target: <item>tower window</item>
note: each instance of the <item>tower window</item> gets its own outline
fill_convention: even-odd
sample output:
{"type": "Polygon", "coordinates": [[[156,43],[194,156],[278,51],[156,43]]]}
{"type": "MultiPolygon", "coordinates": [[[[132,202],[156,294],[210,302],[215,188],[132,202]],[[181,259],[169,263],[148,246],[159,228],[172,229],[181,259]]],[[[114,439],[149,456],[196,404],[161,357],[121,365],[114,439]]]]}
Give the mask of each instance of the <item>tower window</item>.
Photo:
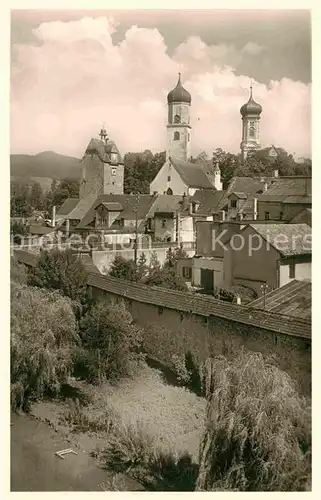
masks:
{"type": "Polygon", "coordinates": [[[180,140],[180,133],[177,131],[175,131],[174,134],[174,140],[180,140]]]}
{"type": "Polygon", "coordinates": [[[171,176],[168,176],[167,179],[168,182],[172,181],[171,180],[171,176]]]}
{"type": "Polygon", "coordinates": [[[255,129],[252,125],[249,129],[249,135],[250,137],[254,137],[255,135],[255,129]]]}
{"type": "Polygon", "coordinates": [[[174,123],[179,123],[181,122],[181,118],[177,113],[174,117],[174,123]]]}
{"type": "Polygon", "coordinates": [[[188,141],[190,141],[190,133],[188,133],[188,141]]]}
{"type": "Polygon", "coordinates": [[[112,176],[115,176],[116,174],[116,168],[112,168],[111,171],[112,176]]]}

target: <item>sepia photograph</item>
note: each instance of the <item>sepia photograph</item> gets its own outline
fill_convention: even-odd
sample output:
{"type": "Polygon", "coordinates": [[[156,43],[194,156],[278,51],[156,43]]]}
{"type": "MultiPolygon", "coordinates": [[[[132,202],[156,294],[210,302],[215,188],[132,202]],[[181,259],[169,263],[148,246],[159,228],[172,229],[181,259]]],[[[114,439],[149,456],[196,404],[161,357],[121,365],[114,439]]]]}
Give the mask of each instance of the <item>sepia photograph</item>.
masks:
{"type": "Polygon", "coordinates": [[[10,15],[10,340],[10,407],[7,433],[10,437],[10,492],[312,492],[311,364],[312,296],[312,110],[311,11],[307,9],[262,9],[182,8],[118,9],[109,2],[105,10],[12,9],[10,15]]]}

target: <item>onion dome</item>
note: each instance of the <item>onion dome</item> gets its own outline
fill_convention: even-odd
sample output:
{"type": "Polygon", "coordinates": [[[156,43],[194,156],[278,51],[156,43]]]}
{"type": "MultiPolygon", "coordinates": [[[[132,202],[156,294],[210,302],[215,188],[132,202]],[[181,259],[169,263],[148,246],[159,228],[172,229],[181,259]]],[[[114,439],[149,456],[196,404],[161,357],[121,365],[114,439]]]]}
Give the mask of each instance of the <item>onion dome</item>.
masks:
{"type": "Polygon", "coordinates": [[[243,105],[240,109],[240,112],[243,117],[247,115],[260,115],[262,111],[262,106],[254,101],[252,95],[252,85],[250,88],[250,97],[247,103],[243,105]]]}
{"type": "Polygon", "coordinates": [[[176,102],[181,102],[191,104],[191,94],[185,89],[184,88],[181,83],[181,75],[179,72],[179,78],[176,87],[168,93],[167,100],[168,104],[170,104],[176,102]]]}

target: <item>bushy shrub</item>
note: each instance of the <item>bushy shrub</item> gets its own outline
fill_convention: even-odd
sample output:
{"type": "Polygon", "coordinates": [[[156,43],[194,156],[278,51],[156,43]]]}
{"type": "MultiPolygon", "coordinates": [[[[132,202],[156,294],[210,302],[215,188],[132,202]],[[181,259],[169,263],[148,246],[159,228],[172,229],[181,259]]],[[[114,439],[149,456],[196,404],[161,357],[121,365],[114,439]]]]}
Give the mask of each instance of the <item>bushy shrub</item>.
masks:
{"type": "Polygon", "coordinates": [[[62,251],[55,249],[50,251],[44,250],[40,254],[36,267],[31,270],[28,281],[29,285],[41,288],[45,288],[59,290],[61,294],[69,297],[73,300],[87,305],[90,301],[89,290],[87,290],[87,273],[79,257],[70,250],[62,251]]]}
{"type": "Polygon", "coordinates": [[[142,354],[139,351],[142,339],[142,330],[137,327],[133,322],[132,316],[126,309],[124,303],[111,302],[107,304],[101,302],[95,306],[84,316],[80,322],[81,335],[83,342],[83,346],[87,351],[87,360],[83,360],[85,365],[90,372],[95,365],[96,367],[96,379],[99,383],[105,379],[117,379],[123,376],[131,375],[137,368],[142,358],[142,354]],[[89,362],[92,366],[88,366],[89,362]]]}
{"type": "Polygon", "coordinates": [[[120,255],[116,255],[112,263],[109,271],[109,275],[113,277],[126,280],[135,281],[136,277],[136,268],[135,263],[133,259],[126,259],[120,255]]]}
{"type": "Polygon", "coordinates": [[[11,287],[11,403],[13,409],[20,408],[27,410],[31,400],[42,397],[47,391],[58,393],[61,385],[68,379],[72,364],[72,350],[79,341],[75,316],[73,312],[70,299],[63,297],[57,292],[36,289],[12,282],[11,287]]]}
{"type": "Polygon", "coordinates": [[[20,264],[14,257],[11,258],[10,267],[10,278],[12,282],[23,284],[27,284],[28,278],[28,272],[26,267],[24,264],[20,264]]]}
{"type": "Polygon", "coordinates": [[[172,358],[172,363],[173,369],[177,379],[177,382],[181,385],[185,386],[189,384],[190,383],[191,373],[187,370],[186,365],[186,361],[185,356],[173,355],[172,358]]]}
{"type": "Polygon", "coordinates": [[[299,395],[293,382],[287,374],[265,360],[261,353],[241,352],[239,356],[230,361],[221,356],[207,361],[205,387],[208,400],[207,415],[207,426],[200,449],[200,472],[197,484],[197,490],[277,491],[301,491],[309,488],[311,469],[311,427],[309,402],[299,395]]]}

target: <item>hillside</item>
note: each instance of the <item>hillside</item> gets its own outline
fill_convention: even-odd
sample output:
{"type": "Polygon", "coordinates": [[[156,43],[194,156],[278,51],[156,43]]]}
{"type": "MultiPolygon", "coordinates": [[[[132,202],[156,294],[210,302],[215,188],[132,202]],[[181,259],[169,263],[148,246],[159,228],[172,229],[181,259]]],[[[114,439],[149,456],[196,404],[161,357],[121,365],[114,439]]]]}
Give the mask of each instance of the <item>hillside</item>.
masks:
{"type": "Polygon", "coordinates": [[[66,178],[70,178],[79,180],[81,176],[81,169],[80,160],[77,158],[59,154],[50,151],[46,151],[35,155],[15,154],[10,155],[10,160],[11,176],[17,178],[43,177],[47,178],[60,180],[66,178]]]}

